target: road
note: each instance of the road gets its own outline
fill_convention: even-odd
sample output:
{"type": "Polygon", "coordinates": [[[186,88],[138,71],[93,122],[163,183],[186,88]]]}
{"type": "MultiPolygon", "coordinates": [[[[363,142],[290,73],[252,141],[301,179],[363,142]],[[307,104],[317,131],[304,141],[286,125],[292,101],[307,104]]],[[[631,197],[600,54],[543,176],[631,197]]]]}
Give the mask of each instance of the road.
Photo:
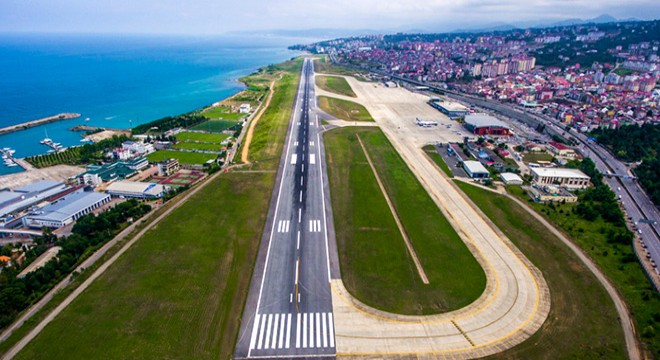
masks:
{"type": "Polygon", "coordinates": [[[321,141],[319,123],[315,107],[313,77],[313,61],[305,59],[295,104],[278,173],[267,220],[251,285],[235,352],[235,358],[281,357],[285,358],[306,357],[335,357],[334,325],[330,284],[331,272],[337,277],[336,261],[331,262],[329,246],[328,237],[334,235],[322,165],[324,157],[321,141]]]}

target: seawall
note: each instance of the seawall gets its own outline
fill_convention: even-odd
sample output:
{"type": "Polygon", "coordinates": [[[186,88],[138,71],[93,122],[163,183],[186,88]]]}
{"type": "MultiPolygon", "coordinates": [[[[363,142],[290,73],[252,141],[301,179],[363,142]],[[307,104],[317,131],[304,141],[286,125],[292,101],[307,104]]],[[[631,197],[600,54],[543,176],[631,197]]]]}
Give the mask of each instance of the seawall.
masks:
{"type": "Polygon", "coordinates": [[[27,129],[41,125],[59,121],[77,118],[81,116],[81,114],[75,113],[62,113],[48,117],[26,122],[6,127],[0,128],[0,135],[14,132],[27,129]]]}

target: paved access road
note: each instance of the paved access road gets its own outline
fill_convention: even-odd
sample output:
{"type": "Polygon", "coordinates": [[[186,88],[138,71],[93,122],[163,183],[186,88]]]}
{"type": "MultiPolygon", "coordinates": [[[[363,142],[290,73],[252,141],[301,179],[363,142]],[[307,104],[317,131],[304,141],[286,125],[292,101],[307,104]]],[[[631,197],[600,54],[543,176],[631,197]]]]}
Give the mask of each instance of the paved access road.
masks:
{"type": "Polygon", "coordinates": [[[243,318],[235,353],[236,358],[280,357],[287,358],[318,356],[335,357],[334,323],[330,285],[331,267],[336,270],[336,261],[329,260],[328,235],[333,233],[329,208],[324,190],[325,185],[322,176],[323,149],[321,143],[319,122],[315,108],[313,74],[313,61],[305,59],[295,104],[271,202],[270,208],[243,318]]]}

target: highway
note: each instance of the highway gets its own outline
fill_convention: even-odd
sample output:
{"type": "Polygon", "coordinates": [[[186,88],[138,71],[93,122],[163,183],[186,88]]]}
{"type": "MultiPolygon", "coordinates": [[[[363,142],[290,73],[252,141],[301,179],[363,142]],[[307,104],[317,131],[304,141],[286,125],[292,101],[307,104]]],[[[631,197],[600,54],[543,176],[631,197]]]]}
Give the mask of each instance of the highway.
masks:
{"type": "MultiPolygon", "coordinates": [[[[315,109],[313,77],[313,62],[305,58],[300,82],[272,198],[267,221],[263,235],[247,301],[235,352],[235,358],[298,357],[335,357],[334,325],[330,284],[331,266],[328,236],[334,234],[327,193],[327,185],[323,175],[322,161],[324,157],[321,141],[319,122],[315,109]]],[[[333,273],[338,274],[334,260],[333,273]]]]}

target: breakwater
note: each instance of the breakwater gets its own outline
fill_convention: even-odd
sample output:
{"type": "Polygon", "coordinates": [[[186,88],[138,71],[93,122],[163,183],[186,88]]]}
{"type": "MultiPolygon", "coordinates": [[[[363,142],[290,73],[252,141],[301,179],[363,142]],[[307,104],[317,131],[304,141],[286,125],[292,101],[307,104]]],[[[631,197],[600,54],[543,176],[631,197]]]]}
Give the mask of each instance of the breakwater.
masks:
{"type": "Polygon", "coordinates": [[[75,113],[62,113],[56,115],[26,122],[5,127],[0,128],[0,135],[10,133],[27,129],[49,123],[65,120],[77,118],[81,116],[81,114],[75,113]]]}

